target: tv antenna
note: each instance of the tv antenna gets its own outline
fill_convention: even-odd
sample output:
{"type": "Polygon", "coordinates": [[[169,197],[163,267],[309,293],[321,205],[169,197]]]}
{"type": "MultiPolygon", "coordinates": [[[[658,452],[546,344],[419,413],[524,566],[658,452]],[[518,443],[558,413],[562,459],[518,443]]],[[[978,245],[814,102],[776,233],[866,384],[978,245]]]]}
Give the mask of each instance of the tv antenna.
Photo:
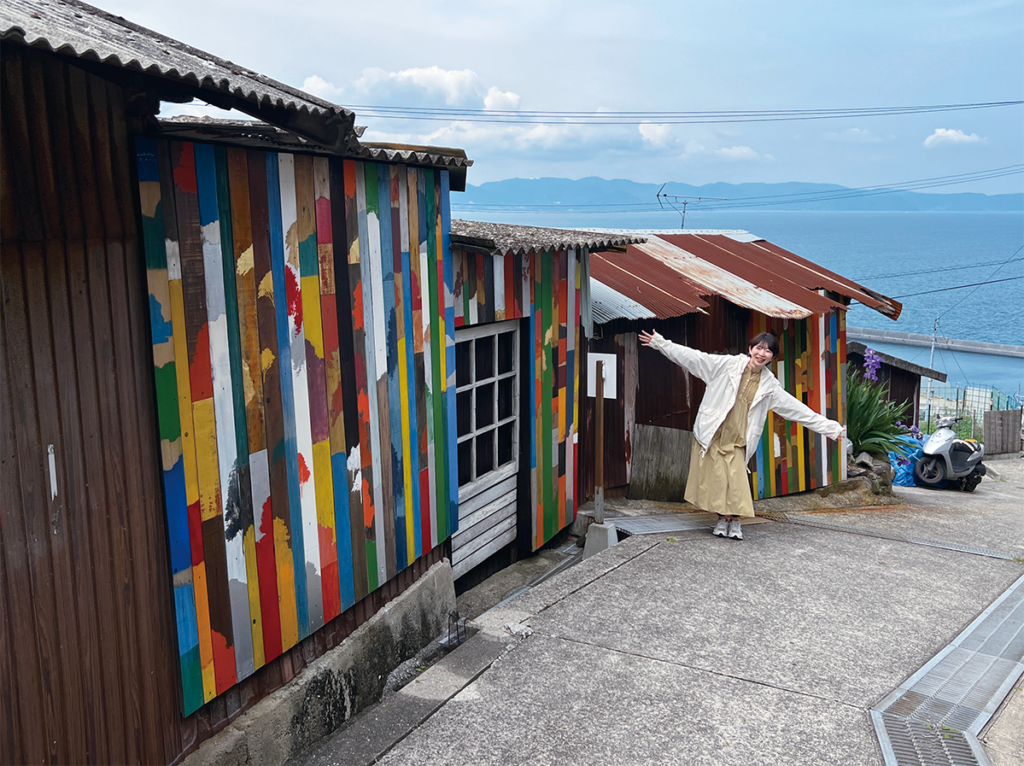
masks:
{"type": "Polygon", "coordinates": [[[666,182],[659,190],[656,196],[659,202],[659,206],[664,210],[666,204],[672,209],[681,215],[681,229],[685,229],[685,218],[687,206],[692,204],[696,205],[705,200],[727,201],[727,198],[722,198],[664,194],[663,191],[668,182],[666,182]],[[681,211],[673,202],[682,206],[681,211]]]}

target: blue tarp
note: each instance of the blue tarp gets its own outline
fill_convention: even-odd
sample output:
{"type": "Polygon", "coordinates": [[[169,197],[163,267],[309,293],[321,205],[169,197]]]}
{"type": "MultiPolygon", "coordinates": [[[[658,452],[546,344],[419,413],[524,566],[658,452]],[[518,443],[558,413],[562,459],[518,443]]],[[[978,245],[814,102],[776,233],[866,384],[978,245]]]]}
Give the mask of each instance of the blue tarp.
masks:
{"type": "Polygon", "coordinates": [[[916,486],[913,469],[914,465],[923,454],[923,441],[908,434],[900,437],[902,441],[906,442],[910,450],[908,455],[902,458],[894,452],[889,452],[889,459],[894,471],[893,484],[897,486],[916,486]]]}

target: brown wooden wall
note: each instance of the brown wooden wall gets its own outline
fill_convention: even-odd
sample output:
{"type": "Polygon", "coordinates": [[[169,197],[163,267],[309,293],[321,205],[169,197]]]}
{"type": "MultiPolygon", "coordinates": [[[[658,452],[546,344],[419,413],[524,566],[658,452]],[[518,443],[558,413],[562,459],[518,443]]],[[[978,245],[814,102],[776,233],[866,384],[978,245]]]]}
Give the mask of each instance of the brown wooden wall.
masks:
{"type": "Polygon", "coordinates": [[[0,557],[0,763],[172,763],[298,673],[416,581],[444,552],[439,546],[325,627],[193,715],[183,719],[166,527],[161,489],[150,330],[131,145],[121,88],[55,55],[6,44],[2,50],[0,160],[0,557]]]}

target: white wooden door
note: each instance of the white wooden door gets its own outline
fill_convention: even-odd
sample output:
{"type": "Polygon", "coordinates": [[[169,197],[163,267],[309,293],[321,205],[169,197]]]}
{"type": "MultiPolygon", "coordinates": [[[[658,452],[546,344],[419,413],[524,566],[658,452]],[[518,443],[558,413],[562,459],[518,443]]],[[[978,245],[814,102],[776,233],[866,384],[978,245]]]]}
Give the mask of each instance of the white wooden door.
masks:
{"type": "Polygon", "coordinates": [[[519,462],[519,322],[509,321],[456,330],[456,377],[459,501],[459,530],[452,538],[452,561],[454,576],[458,578],[516,539],[516,496],[519,462]]]}

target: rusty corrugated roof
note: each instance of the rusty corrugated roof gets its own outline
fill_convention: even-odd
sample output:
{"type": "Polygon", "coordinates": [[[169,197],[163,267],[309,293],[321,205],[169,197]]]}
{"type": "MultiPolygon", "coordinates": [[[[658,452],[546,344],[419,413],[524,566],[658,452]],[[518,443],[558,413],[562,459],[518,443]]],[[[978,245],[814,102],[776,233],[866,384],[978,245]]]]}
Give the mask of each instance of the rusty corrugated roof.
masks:
{"type": "Polygon", "coordinates": [[[634,231],[649,238],[645,243],[630,245],[625,254],[591,257],[591,278],[650,309],[660,319],[704,310],[708,305],[704,299],[713,295],[772,317],[801,318],[846,307],[842,301],[821,295],[817,290],[825,290],[844,298],[857,300],[895,319],[902,309],[901,304],[745,232],[701,231],[634,231]]]}
{"type": "Polygon", "coordinates": [[[297,116],[287,127],[310,136],[321,143],[339,149],[355,140],[354,114],[348,110],[225,60],[76,0],[5,0],[0,6],[0,41],[19,43],[48,51],[127,70],[135,71],[190,86],[198,97],[226,108],[234,108],[264,119],[271,110],[282,110],[297,116]]]}
{"type": "Polygon", "coordinates": [[[571,230],[461,220],[454,219],[451,225],[451,240],[454,247],[464,247],[494,254],[523,254],[531,252],[547,252],[586,248],[591,252],[643,242],[644,236],[633,234],[613,234],[593,231],[571,230]]]}

